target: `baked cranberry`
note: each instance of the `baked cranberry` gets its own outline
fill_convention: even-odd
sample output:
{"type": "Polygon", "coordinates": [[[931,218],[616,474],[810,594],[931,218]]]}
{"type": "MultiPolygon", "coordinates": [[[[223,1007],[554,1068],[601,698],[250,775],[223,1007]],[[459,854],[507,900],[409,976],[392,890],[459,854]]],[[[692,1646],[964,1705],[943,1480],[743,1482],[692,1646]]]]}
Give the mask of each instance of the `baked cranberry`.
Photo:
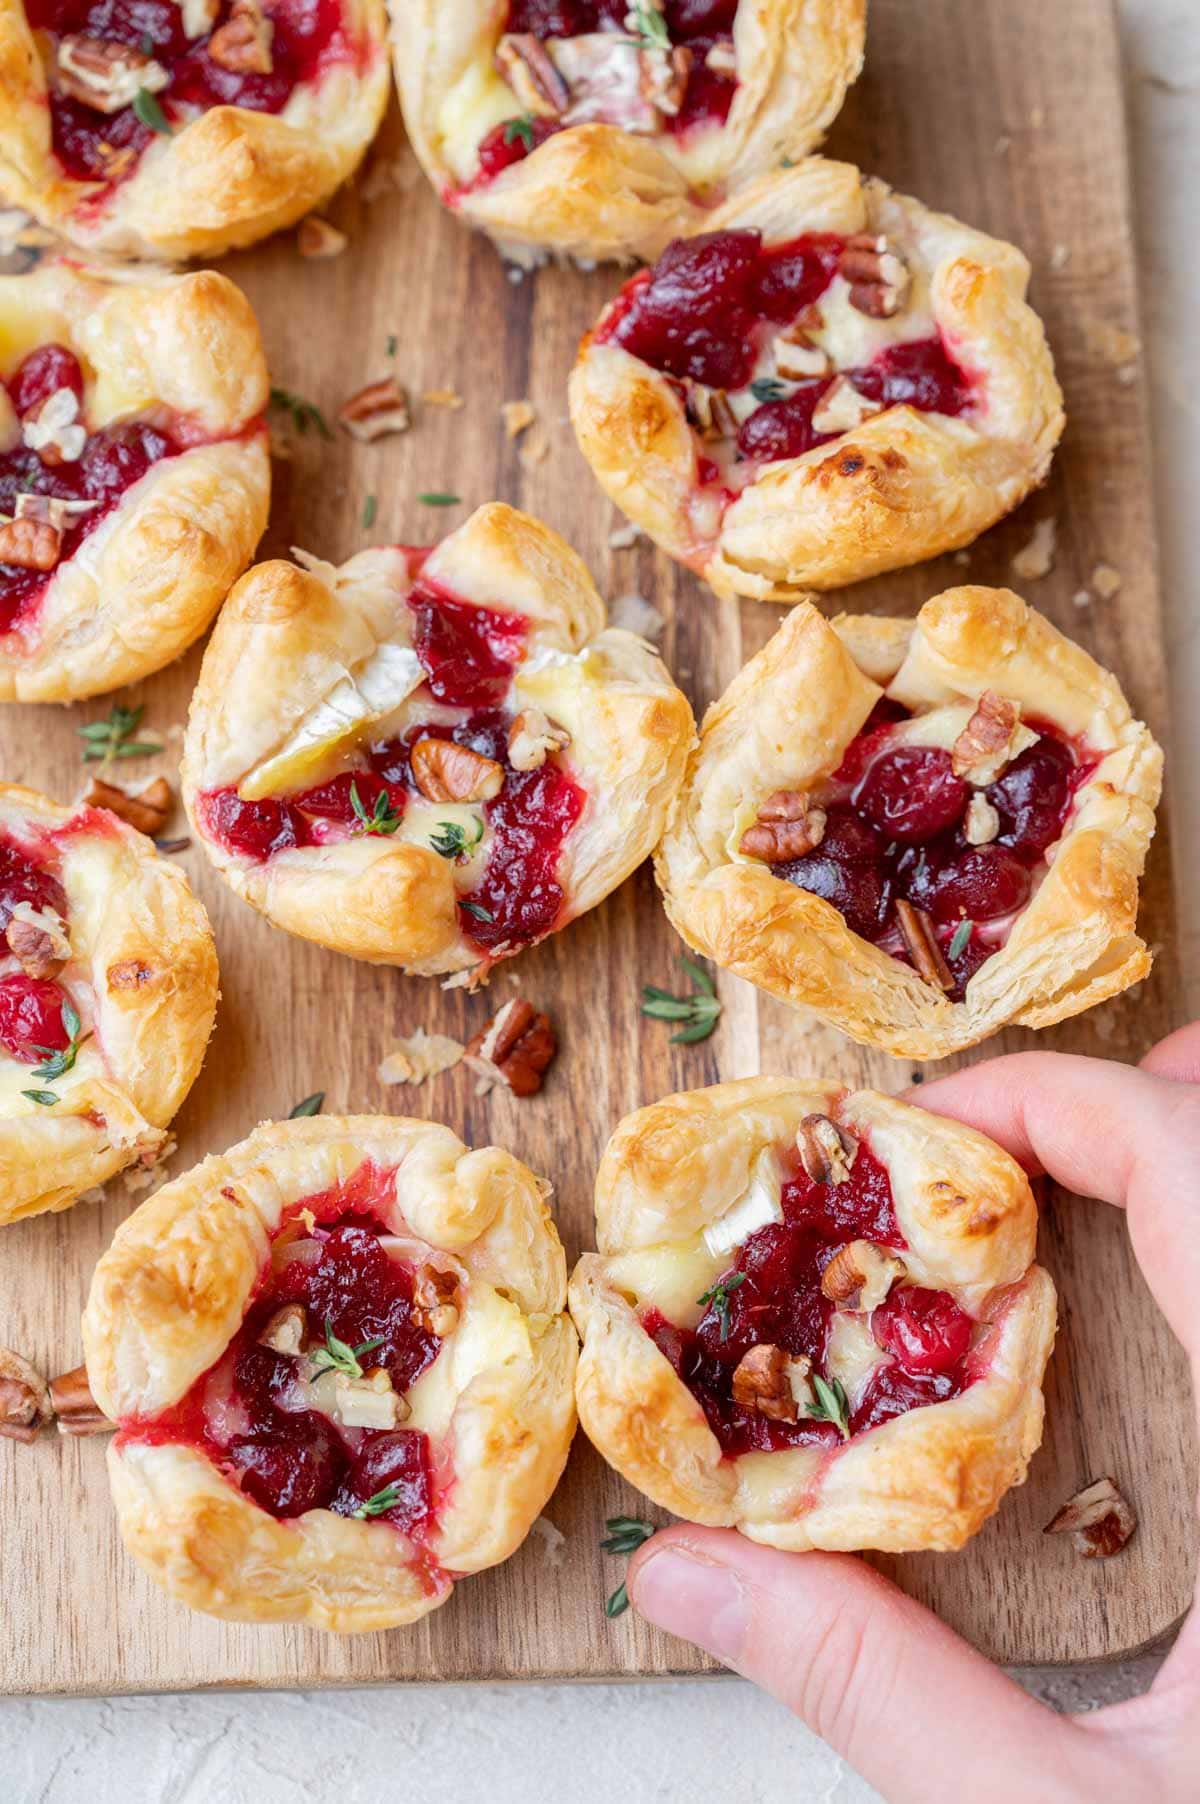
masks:
{"type": "Polygon", "coordinates": [[[561,912],[565,896],[557,874],[564,842],[582,814],[586,795],[557,763],[548,762],[539,770],[526,773],[507,771],[503,790],[485,809],[492,836],[483,879],[465,901],[462,923],[465,934],[480,947],[527,944],[554,930],[561,912]]]}
{"type": "Polygon", "coordinates": [[[837,784],[853,785],[858,782],[889,736],[888,729],[898,721],[910,718],[908,710],[886,696],[880,696],[863,726],[846,750],[841,764],[833,774],[832,781],[837,784]]]}
{"type": "Polygon", "coordinates": [[[848,1179],[838,1184],[817,1184],[801,1170],[784,1185],[781,1198],[785,1221],[790,1225],[811,1228],[835,1244],[862,1237],[876,1244],[902,1248],[905,1244],[896,1219],[888,1170],[861,1141],[848,1179]]]}
{"type": "Polygon", "coordinates": [[[70,1042],[70,1035],[63,1019],[63,1007],[67,1000],[65,992],[52,980],[31,978],[21,973],[0,978],[0,1042],[14,1059],[30,1065],[37,1065],[47,1053],[65,1050],[70,1042]]]}
{"type": "Polygon", "coordinates": [[[201,799],[201,816],[206,834],[234,853],[261,861],[282,850],[293,848],[300,842],[296,819],[289,804],[277,797],[250,801],[242,799],[233,786],[206,793],[201,799]]]}
{"type": "Polygon", "coordinates": [[[843,239],[827,234],[810,234],[793,241],[766,248],[761,252],[755,290],[755,304],[760,314],[777,324],[784,325],[793,321],[804,308],[816,302],[829,286],[837,272],[843,245],[843,239]]]}
{"type": "Polygon", "coordinates": [[[845,808],[831,808],[828,812],[826,831],[820,847],[804,857],[772,867],[775,875],[822,898],[840,911],[851,929],[865,939],[876,939],[883,924],[890,900],[890,888],[881,863],[885,847],[877,833],[845,808]]]}
{"type": "Polygon", "coordinates": [[[897,1363],[883,1363],[874,1373],[851,1416],[850,1425],[852,1434],[858,1434],[904,1414],[910,1410],[948,1400],[964,1389],[961,1370],[931,1373],[908,1372],[897,1363]]]}
{"type": "Polygon", "coordinates": [[[813,426],[813,414],[830,383],[825,378],[801,383],[789,396],[762,404],[741,424],[736,441],[738,454],[743,459],[765,462],[800,457],[818,445],[828,442],[831,435],[818,433],[813,426]]]}
{"type": "Polygon", "coordinates": [[[986,797],[1000,816],[1000,841],[1024,858],[1039,858],[1062,834],[1078,767],[1069,746],[1047,734],[1020,754],[986,790],[986,797]]]}
{"type": "Polygon", "coordinates": [[[961,414],[971,401],[970,387],[962,371],[950,360],[940,339],[929,339],[890,346],[876,357],[870,365],[850,372],[854,385],[862,395],[885,406],[908,405],[919,410],[954,416],[961,414]]]}
{"type": "Polygon", "coordinates": [[[494,180],[505,170],[522,161],[559,129],[558,122],[552,119],[536,116],[526,120],[511,119],[496,125],[485,136],[479,145],[477,184],[483,186],[494,180]]]}
{"type": "Polygon", "coordinates": [[[20,848],[10,842],[0,840],[0,926],[6,926],[17,903],[27,903],[36,909],[49,909],[65,918],[67,911],[66,895],[60,884],[44,867],[34,863],[20,848]]]}
{"type": "Polygon", "coordinates": [[[56,343],[50,343],[42,346],[28,354],[19,365],[8,383],[9,394],[16,413],[21,416],[48,399],[51,395],[64,388],[71,390],[77,397],[82,397],[84,386],[83,372],[78,360],[70,350],[56,343]]]}
{"type": "Polygon", "coordinates": [[[339,1438],[326,1418],[312,1411],[289,1415],[279,1411],[274,1417],[269,1432],[234,1437],[224,1455],[239,1473],[242,1491],[276,1518],[292,1518],[311,1510],[330,1506],[348,1462],[339,1438]]]}
{"type": "Polygon", "coordinates": [[[761,236],[756,230],[737,230],[700,235],[670,244],[649,276],[626,290],[626,305],[602,333],[656,369],[717,388],[737,389],[749,382],[755,361],[753,294],[761,236]]]}
{"type": "Polygon", "coordinates": [[[413,644],[429,679],[429,689],[437,701],[453,706],[487,708],[496,706],[506,695],[515,667],[524,654],[528,628],[525,618],[461,602],[420,580],[409,593],[408,604],[414,617],[413,644]]]}
{"type": "Polygon", "coordinates": [[[167,454],[170,447],[166,438],[151,427],[131,423],[94,436],[88,440],[78,466],[83,493],[89,498],[109,502],[115,500],[144,475],[149,468],[167,454]]]}
{"type": "Polygon", "coordinates": [[[665,0],[664,11],[671,39],[676,43],[699,37],[732,35],[739,0],[665,0]]]}
{"type": "Polygon", "coordinates": [[[397,1390],[406,1390],[437,1355],[441,1343],[414,1324],[412,1317],[412,1280],[407,1268],[391,1258],[380,1244],[376,1233],[355,1225],[339,1225],[328,1234],[318,1263],[288,1265],[277,1289],[283,1300],[303,1302],[315,1324],[330,1321],[334,1334],[351,1346],[381,1336],[381,1345],[370,1354],[370,1363],[386,1367],[397,1390]]]}
{"type": "Polygon", "coordinates": [[[330,822],[340,826],[361,824],[361,812],[371,817],[381,794],[386,796],[389,809],[394,814],[402,814],[407,800],[406,789],[390,785],[373,771],[360,770],[342,773],[328,782],[291,797],[290,807],[297,813],[316,822],[330,822]],[[359,803],[358,810],[353,803],[356,795],[359,803]]]}
{"type": "Polygon", "coordinates": [[[958,823],[966,809],[970,791],[965,781],[953,774],[949,752],[937,747],[901,746],[874,759],[852,797],[857,810],[888,839],[911,844],[926,842],[958,823]]]}
{"type": "Polygon", "coordinates": [[[408,1531],[427,1523],[431,1515],[431,1488],[427,1437],[420,1431],[402,1430],[370,1435],[350,1468],[331,1507],[335,1513],[351,1517],[363,1504],[391,1488],[396,1500],[387,1510],[375,1510],[374,1515],[408,1531]]]}
{"type": "Polygon", "coordinates": [[[687,75],[683,98],[677,113],[666,118],[665,125],[673,136],[685,138],[697,127],[720,125],[727,119],[738,85],[736,77],[710,68],[705,60],[708,51],[716,41],[701,38],[689,41],[693,59],[687,75]]]}
{"type": "Polygon", "coordinates": [[[993,920],[1023,908],[1029,897],[1033,881],[1028,867],[1016,854],[1001,845],[992,844],[975,848],[942,848],[919,864],[910,877],[902,878],[908,898],[928,911],[938,923],[993,920]]]}
{"type": "Polygon", "coordinates": [[[948,1293],[916,1286],[893,1290],[889,1297],[871,1313],[871,1330],[877,1344],[892,1355],[908,1371],[918,1373],[948,1372],[966,1358],[974,1323],[948,1293]]]}

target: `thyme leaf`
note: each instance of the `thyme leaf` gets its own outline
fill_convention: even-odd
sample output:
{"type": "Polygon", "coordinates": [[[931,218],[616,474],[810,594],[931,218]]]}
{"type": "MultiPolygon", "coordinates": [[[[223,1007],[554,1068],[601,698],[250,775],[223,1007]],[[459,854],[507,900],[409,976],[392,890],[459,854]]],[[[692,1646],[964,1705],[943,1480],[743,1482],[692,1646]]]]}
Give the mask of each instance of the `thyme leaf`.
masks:
{"type": "Polygon", "coordinates": [[[324,1322],[325,1344],[310,1356],[314,1375],[331,1370],[336,1370],[352,1378],[360,1378],[364,1375],[360,1361],[362,1356],[378,1348],[383,1342],[384,1336],[373,1337],[353,1348],[333,1334],[331,1318],[327,1315],[324,1322]]]}
{"type": "Polygon", "coordinates": [[[468,899],[460,899],[459,906],[480,921],[490,924],[494,922],[495,917],[485,906],[468,899]]]}
{"type": "Polygon", "coordinates": [[[314,426],[322,438],[332,441],[333,435],[320,409],[313,403],[281,387],[272,386],[270,390],[270,407],[288,413],[297,432],[302,436],[306,434],[310,425],[314,426]]]}
{"type": "Polygon", "coordinates": [[[753,380],[750,385],[751,393],[761,404],[782,399],[786,392],[785,386],[780,380],[770,377],[764,377],[753,380]]]}
{"type": "Polygon", "coordinates": [[[173,129],[168,121],[158,100],[153,93],[144,88],[139,88],[132,103],[132,109],[139,122],[159,135],[173,136],[173,129]]]}
{"type": "Polygon", "coordinates": [[[974,926],[973,920],[965,917],[957,926],[949,944],[948,955],[950,959],[955,959],[963,953],[969,943],[974,926]]]}
{"type": "Polygon", "coordinates": [[[836,1378],[829,1382],[814,1372],[811,1382],[816,1393],[816,1401],[807,1407],[807,1414],[811,1419],[830,1422],[836,1426],[843,1440],[848,1441],[850,1437],[849,1424],[849,1406],[846,1392],[840,1380],[836,1378]]]}
{"type": "Polygon", "coordinates": [[[59,1099],[55,1092],[47,1090],[25,1090],[21,1094],[41,1106],[52,1106],[57,1103],[59,1099]]]}
{"type": "Polygon", "coordinates": [[[484,831],[484,822],[479,818],[475,824],[476,829],[474,837],[468,841],[465,827],[458,822],[446,821],[439,822],[436,832],[429,838],[430,847],[442,857],[456,861],[464,861],[480,844],[484,831]]]}
{"type": "Polygon", "coordinates": [[[129,708],[115,704],[106,719],[91,722],[75,729],[84,742],[83,756],[84,762],[104,761],[156,754],[163,750],[162,744],[133,740],[132,735],[142,720],[144,705],[129,708]]]}
{"type": "Polygon", "coordinates": [[[642,1014],[651,1018],[680,1023],[680,1030],[671,1036],[671,1043],[692,1044],[708,1038],[714,1031],[722,1010],[711,975],[695,961],[681,955],[680,962],[697,987],[691,994],[681,997],[651,985],[643,986],[641,1009],[642,1014]]]}
{"type": "MultiPolygon", "coordinates": [[[[655,1525],[643,1519],[620,1516],[606,1520],[607,1537],[601,1541],[601,1548],[604,1553],[619,1557],[628,1557],[656,1532],[655,1525]]],[[[629,1603],[626,1583],[623,1581],[607,1598],[604,1606],[606,1618],[613,1619],[624,1613],[629,1603]]]]}
{"type": "Polygon", "coordinates": [[[364,529],[369,529],[374,525],[377,513],[377,496],[372,493],[367,495],[363,505],[362,524],[364,529]]]}
{"type": "Polygon", "coordinates": [[[316,1092],[306,1097],[295,1105],[289,1113],[288,1119],[300,1119],[318,1115],[321,1111],[325,1098],[325,1092],[316,1092]]]}
{"type": "Polygon", "coordinates": [[[534,131],[532,116],[526,114],[508,121],[504,128],[503,139],[504,143],[510,146],[519,141],[527,152],[533,149],[534,131]]]}
{"type": "Polygon", "coordinates": [[[652,0],[635,0],[625,20],[626,28],[633,32],[633,40],[642,50],[671,50],[671,41],[665,17],[652,0]]]}
{"type": "Polygon", "coordinates": [[[720,1324],[720,1339],[722,1343],[727,1342],[730,1325],[730,1293],[746,1281],[747,1274],[743,1272],[735,1272],[719,1280],[696,1300],[699,1304],[711,1306],[716,1313],[720,1324]]]}
{"type": "Polygon", "coordinates": [[[351,1513],[354,1519],[366,1519],[382,1515],[393,1508],[401,1501],[398,1484],[390,1483],[363,1502],[351,1513]]]}
{"type": "Polygon", "coordinates": [[[385,788],[378,793],[371,812],[367,811],[359,793],[356,782],[352,781],[349,792],[351,804],[358,825],[351,831],[357,834],[390,836],[395,834],[401,823],[401,815],[392,808],[390,793],[385,788]]]}
{"type": "Polygon", "coordinates": [[[453,493],[433,491],[419,494],[417,498],[419,502],[425,505],[435,507],[448,507],[460,504],[461,497],[453,493]]]}
{"type": "MultiPolygon", "coordinates": [[[[60,1012],[63,1029],[68,1039],[68,1045],[60,1050],[36,1045],[33,1049],[43,1055],[43,1062],[33,1069],[32,1076],[49,1081],[55,1080],[73,1069],[80,1047],[91,1035],[81,1033],[81,1022],[79,1014],[68,998],[63,1002],[60,1012]]],[[[32,1096],[34,1092],[24,1092],[32,1096]]]]}

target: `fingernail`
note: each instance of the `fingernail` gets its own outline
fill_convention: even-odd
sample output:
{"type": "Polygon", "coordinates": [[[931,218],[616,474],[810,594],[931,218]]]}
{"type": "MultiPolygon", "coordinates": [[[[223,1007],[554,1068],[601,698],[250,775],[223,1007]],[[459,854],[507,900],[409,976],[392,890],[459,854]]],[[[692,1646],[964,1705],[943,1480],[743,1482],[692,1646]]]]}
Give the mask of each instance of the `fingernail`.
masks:
{"type": "Polygon", "coordinates": [[[631,1585],[631,1598],[640,1615],[671,1633],[695,1643],[725,1663],[736,1663],[743,1645],[749,1620],[748,1600],[736,1575],[728,1568],[676,1543],[650,1553],[638,1568],[631,1585]]]}

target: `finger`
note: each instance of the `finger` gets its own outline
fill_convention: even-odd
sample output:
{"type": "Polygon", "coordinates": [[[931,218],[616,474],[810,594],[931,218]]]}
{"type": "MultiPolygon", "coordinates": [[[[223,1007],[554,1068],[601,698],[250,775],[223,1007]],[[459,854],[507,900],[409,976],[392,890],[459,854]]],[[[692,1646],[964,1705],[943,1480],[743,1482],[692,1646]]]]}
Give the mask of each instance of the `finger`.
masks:
{"type": "Polygon", "coordinates": [[[1046,1798],[1048,1778],[1079,1777],[1078,1794],[1062,1784],[1062,1796],[1099,1796],[1099,1750],[1070,1723],[1036,1703],[930,1614],[877,1573],[849,1555],[787,1554],[758,1546],[733,1532],[682,1526],[657,1534],[632,1561],[627,1583],[633,1605],[643,1617],[695,1644],[776,1696],[895,1804],[1011,1804],[1014,1797],[1046,1798]]]}
{"type": "Polygon", "coordinates": [[[1177,1030],[1155,1045],[1140,1062],[1140,1069],[1163,1078],[1190,1083],[1200,1083],[1200,1022],[1194,1022],[1177,1030]]]}

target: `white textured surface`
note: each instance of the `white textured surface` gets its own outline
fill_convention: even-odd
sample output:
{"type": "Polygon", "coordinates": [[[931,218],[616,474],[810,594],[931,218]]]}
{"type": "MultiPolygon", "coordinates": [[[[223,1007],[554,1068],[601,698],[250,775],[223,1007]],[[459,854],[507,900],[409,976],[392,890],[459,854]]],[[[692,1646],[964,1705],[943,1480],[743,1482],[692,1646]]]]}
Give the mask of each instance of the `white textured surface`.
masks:
{"type": "MultiPolygon", "coordinates": [[[[876,1795],[777,1707],[733,1680],[664,1686],[427,1688],[313,1695],[209,1695],[73,1702],[0,1703],[0,1801],[15,1804],[294,1804],[301,1795],[317,1804],[374,1804],[410,1793],[424,1804],[453,1804],[484,1797],[492,1804],[559,1804],[566,1790],[575,1804],[607,1804],[614,1798],[688,1804],[714,1790],[742,1804],[787,1796],[802,1804],[869,1804],[876,1795]]],[[[1165,599],[1172,656],[1174,735],[1171,788],[1179,866],[1186,869],[1191,832],[1200,826],[1200,745],[1195,697],[1200,678],[1200,568],[1195,557],[1195,498],[1200,492],[1200,336],[1194,326],[1200,250],[1194,227],[1200,150],[1200,8],[1196,0],[1121,0],[1134,154],[1143,308],[1153,403],[1165,599]]],[[[1154,1664],[1144,1660],[1122,1670],[1029,1679],[1031,1690],[1074,1710],[1143,1688],[1154,1664]]],[[[1183,904],[1195,971],[1200,948],[1200,884],[1193,884],[1183,904]]]]}

